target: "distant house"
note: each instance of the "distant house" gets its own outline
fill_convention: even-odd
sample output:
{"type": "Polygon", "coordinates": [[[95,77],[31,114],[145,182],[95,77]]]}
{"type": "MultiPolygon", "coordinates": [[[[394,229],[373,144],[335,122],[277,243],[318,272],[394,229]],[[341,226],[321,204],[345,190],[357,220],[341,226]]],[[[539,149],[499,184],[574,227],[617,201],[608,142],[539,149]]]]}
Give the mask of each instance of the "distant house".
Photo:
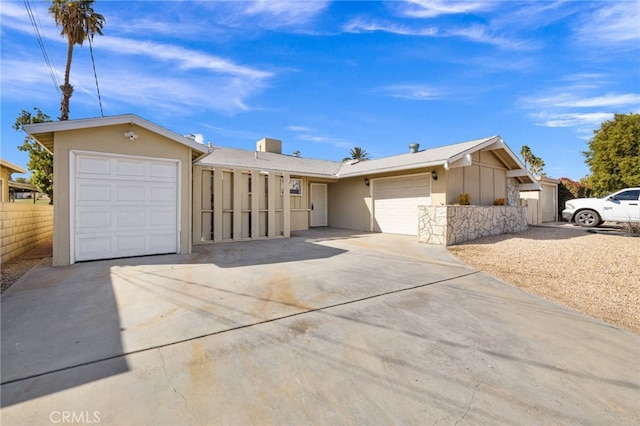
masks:
{"type": "Polygon", "coordinates": [[[0,198],[0,202],[5,202],[13,200],[17,198],[22,198],[22,194],[31,194],[31,197],[35,197],[38,191],[38,190],[33,184],[15,182],[11,180],[11,175],[14,173],[18,173],[25,174],[26,170],[6,160],[0,159],[0,184],[1,188],[0,198]]]}
{"type": "Polygon", "coordinates": [[[406,154],[359,162],[328,161],[283,154],[281,140],[266,138],[258,141],[255,151],[204,145],[133,115],[118,116],[25,125],[25,130],[54,155],[55,182],[54,187],[54,265],[66,265],[77,261],[165,253],[191,253],[192,244],[288,237],[293,232],[311,227],[328,226],[353,230],[418,235],[417,206],[455,204],[461,193],[469,194],[474,204],[490,206],[499,198],[512,206],[519,206],[519,192],[525,189],[540,190],[539,184],[499,136],[495,136],[421,151],[414,143],[406,154]]]}

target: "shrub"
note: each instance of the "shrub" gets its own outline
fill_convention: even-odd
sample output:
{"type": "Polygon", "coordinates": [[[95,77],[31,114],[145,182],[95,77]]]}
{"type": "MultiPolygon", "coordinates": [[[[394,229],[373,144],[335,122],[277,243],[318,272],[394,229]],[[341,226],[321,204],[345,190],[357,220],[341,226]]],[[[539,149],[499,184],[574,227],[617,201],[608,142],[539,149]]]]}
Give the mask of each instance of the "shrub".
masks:
{"type": "Polygon", "coordinates": [[[562,211],[565,207],[565,203],[569,200],[577,198],[587,198],[592,196],[592,191],[589,186],[581,182],[577,182],[565,177],[560,178],[560,183],[558,186],[558,217],[562,218],[562,211]]]}
{"type": "Polygon", "coordinates": [[[498,198],[494,200],[494,205],[505,205],[505,199],[503,198],[498,198]]]}
{"type": "Polygon", "coordinates": [[[460,194],[458,197],[458,204],[463,205],[470,205],[471,203],[471,197],[469,194],[465,193],[466,194],[460,194]]]}

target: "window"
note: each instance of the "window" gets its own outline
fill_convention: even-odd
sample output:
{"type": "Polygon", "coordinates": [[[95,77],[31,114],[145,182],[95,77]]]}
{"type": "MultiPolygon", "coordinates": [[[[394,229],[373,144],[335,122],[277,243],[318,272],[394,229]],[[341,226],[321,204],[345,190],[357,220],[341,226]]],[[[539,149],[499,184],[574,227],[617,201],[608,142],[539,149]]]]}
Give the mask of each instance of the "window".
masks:
{"type": "Polygon", "coordinates": [[[612,196],[613,200],[618,201],[636,201],[639,199],[640,195],[640,190],[630,190],[618,194],[613,197],[612,196]]]}
{"type": "Polygon", "coordinates": [[[302,194],[302,179],[295,178],[291,178],[293,179],[290,179],[290,195],[294,195],[301,196],[302,194]]]}

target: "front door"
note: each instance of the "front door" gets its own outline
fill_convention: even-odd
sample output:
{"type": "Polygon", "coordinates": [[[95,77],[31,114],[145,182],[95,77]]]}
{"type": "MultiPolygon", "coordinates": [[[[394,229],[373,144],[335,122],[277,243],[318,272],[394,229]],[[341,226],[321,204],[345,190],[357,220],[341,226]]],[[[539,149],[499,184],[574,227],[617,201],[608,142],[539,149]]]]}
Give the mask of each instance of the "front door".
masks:
{"type": "Polygon", "coordinates": [[[310,186],[310,194],[311,207],[310,227],[323,226],[327,226],[327,184],[322,184],[312,183],[310,186]]]}

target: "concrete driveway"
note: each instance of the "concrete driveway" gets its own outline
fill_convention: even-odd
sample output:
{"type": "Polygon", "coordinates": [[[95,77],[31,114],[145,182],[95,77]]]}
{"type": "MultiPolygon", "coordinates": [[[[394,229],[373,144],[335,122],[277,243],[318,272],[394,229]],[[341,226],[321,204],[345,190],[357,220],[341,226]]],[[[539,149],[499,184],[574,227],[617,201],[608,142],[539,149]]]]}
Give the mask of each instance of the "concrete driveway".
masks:
{"type": "Polygon", "coordinates": [[[2,295],[1,421],[2,425],[75,423],[115,425],[152,424],[540,424],[638,424],[640,420],[640,336],[584,316],[507,285],[456,260],[442,247],[416,244],[413,237],[319,229],[296,234],[289,239],[197,246],[189,256],[170,255],[94,262],[56,268],[41,264],[2,295]]]}

